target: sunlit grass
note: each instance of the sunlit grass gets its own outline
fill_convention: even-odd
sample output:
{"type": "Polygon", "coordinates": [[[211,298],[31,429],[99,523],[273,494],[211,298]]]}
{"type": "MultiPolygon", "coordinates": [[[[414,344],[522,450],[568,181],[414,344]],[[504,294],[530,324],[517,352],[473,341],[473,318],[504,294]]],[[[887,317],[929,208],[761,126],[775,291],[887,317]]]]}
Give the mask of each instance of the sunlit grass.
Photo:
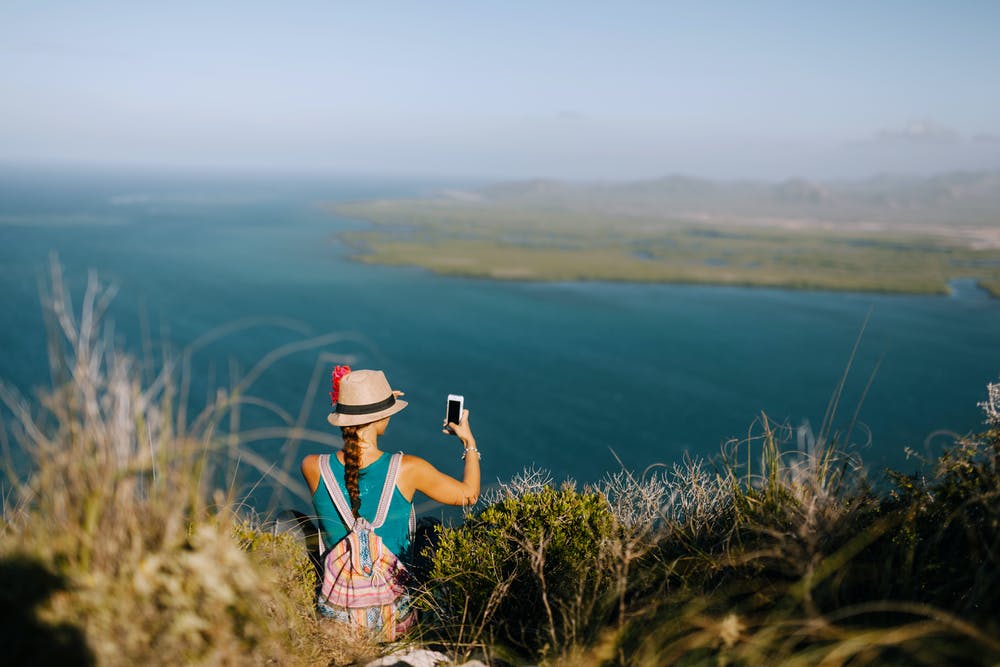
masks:
{"type": "MultiPolygon", "coordinates": [[[[443,528],[429,579],[414,593],[423,611],[415,641],[446,647],[453,656],[503,658],[514,664],[585,665],[993,665],[1000,655],[1000,385],[990,385],[982,405],[988,426],[982,435],[960,439],[916,474],[890,472],[880,485],[869,480],[858,458],[836,440],[834,399],[818,433],[799,448],[791,429],[762,415],[744,439],[731,441],[720,459],[685,461],[636,473],[621,469],[590,486],[556,485],[545,472],[530,470],[494,488],[462,525],[443,528]]],[[[30,400],[1,382],[3,451],[18,446],[29,458],[27,470],[12,471],[0,521],[0,602],[6,612],[5,657],[13,664],[348,664],[387,650],[341,626],[317,619],[314,608],[315,569],[301,543],[288,535],[270,533],[216,469],[258,436],[296,442],[310,436],[278,411],[283,426],[241,433],[221,429],[238,405],[258,404],[247,392],[254,378],[284,351],[279,349],[190,418],[180,418],[184,363],[166,360],[151,378],[118,349],[99,321],[114,293],[90,283],[79,313],[73,312],[55,265],[48,311],[53,386],[30,400]]]]}
{"type": "Polygon", "coordinates": [[[47,304],[53,386],[30,401],[8,385],[0,382],[3,451],[15,444],[28,458],[27,469],[11,462],[0,528],[0,565],[6,656],[15,664],[180,665],[187,664],[336,664],[381,651],[370,642],[315,618],[313,565],[302,546],[290,536],[269,534],[227,483],[221,486],[217,468],[234,452],[232,434],[218,427],[244,399],[224,391],[189,420],[180,418],[184,382],[179,374],[181,365],[166,358],[156,376],[145,380],[136,361],[116,348],[111,329],[101,325],[101,317],[114,293],[91,278],[79,312],[73,312],[57,266],[53,265],[52,297],[47,304]]]}
{"type": "Polygon", "coordinates": [[[713,463],[692,461],[635,475],[623,470],[592,487],[555,486],[544,472],[530,471],[506,485],[461,527],[445,529],[435,561],[435,579],[425,594],[425,632],[460,653],[493,655],[510,661],[567,665],[994,665],[1000,658],[1000,630],[996,615],[1000,590],[1000,387],[993,385],[984,406],[992,428],[978,438],[961,440],[919,475],[891,474],[891,485],[878,491],[867,479],[858,459],[840,451],[826,428],[810,448],[789,447],[789,429],[762,416],[746,440],[732,442],[725,459],[713,463]]]}

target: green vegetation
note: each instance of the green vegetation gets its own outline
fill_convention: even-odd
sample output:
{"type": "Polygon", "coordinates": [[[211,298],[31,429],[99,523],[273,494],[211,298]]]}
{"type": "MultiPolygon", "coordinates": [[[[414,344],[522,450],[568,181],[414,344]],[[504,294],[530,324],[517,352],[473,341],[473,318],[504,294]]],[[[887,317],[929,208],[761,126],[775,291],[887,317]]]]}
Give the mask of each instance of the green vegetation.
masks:
{"type": "Polygon", "coordinates": [[[1000,298],[1000,279],[987,279],[985,280],[980,280],[979,283],[980,287],[987,291],[991,295],[996,298],[1000,298]]]}
{"type": "Polygon", "coordinates": [[[458,619],[456,641],[462,643],[487,642],[490,647],[510,646],[529,656],[549,652],[554,648],[592,642],[604,626],[605,599],[618,567],[613,553],[602,546],[615,536],[616,523],[605,499],[597,493],[578,493],[571,486],[558,489],[543,484],[536,489],[498,499],[477,514],[467,519],[463,528],[442,531],[434,559],[428,596],[435,617],[458,619]]]}
{"type": "MultiPolygon", "coordinates": [[[[636,475],[623,470],[590,487],[554,486],[545,474],[530,470],[488,494],[462,525],[441,529],[428,580],[414,593],[422,611],[415,641],[441,646],[459,659],[473,654],[514,664],[584,665],[995,665],[1000,658],[1000,386],[988,386],[985,434],[961,439],[916,474],[889,472],[885,488],[869,484],[856,457],[838,452],[828,420],[807,452],[787,447],[792,432],[762,416],[746,441],[733,442],[717,463],[690,461],[636,475]]],[[[6,661],[16,664],[351,664],[386,651],[344,627],[315,617],[313,565],[298,541],[262,530],[232,493],[214,487],[211,466],[233,446],[220,425],[244,398],[224,391],[189,423],[181,415],[183,388],[169,362],[156,377],[144,378],[137,363],[115,350],[97,324],[110,295],[91,284],[80,317],[74,317],[56,271],[49,308],[53,387],[31,402],[0,382],[0,401],[5,409],[0,442],[6,452],[10,436],[30,456],[30,470],[11,471],[0,527],[0,607],[6,661]]]]}
{"type": "Polygon", "coordinates": [[[872,490],[854,460],[822,445],[810,453],[783,448],[780,429],[763,417],[756,436],[744,443],[762,463],[754,472],[733,463],[751,454],[736,449],[714,469],[692,462],[638,478],[623,472],[581,492],[568,485],[556,490],[535,472],[516,480],[462,526],[443,530],[434,562],[434,578],[425,594],[425,633],[458,651],[479,652],[513,661],[573,665],[938,665],[945,664],[994,665],[1000,658],[1000,423],[1000,385],[990,385],[991,430],[977,438],[960,440],[922,474],[888,473],[892,483],[884,493],[872,490]]]}
{"type": "Polygon", "coordinates": [[[114,349],[98,320],[112,293],[90,283],[79,318],[72,312],[56,266],[48,309],[53,388],[40,394],[36,405],[0,381],[0,442],[8,456],[9,477],[0,526],[0,602],[5,664],[187,665],[192,664],[342,664],[381,652],[372,643],[316,620],[314,609],[314,573],[308,555],[292,537],[261,532],[259,522],[248,521],[239,498],[213,487],[212,465],[227,452],[226,434],[217,433],[219,423],[230,416],[240,399],[224,392],[188,425],[181,411],[184,383],[177,380],[177,364],[167,361],[157,377],[145,380],[137,362],[114,349]],[[30,459],[30,469],[17,471],[9,454],[10,435],[30,459]]]}
{"type": "Polygon", "coordinates": [[[565,281],[586,280],[746,285],[814,289],[936,294],[947,293],[950,279],[973,278],[994,295],[1000,295],[1000,239],[993,227],[953,229],[945,226],[861,225],[810,220],[739,220],[733,216],[693,222],[699,216],[674,216],[605,205],[588,210],[574,200],[484,200],[442,199],[377,201],[338,205],[334,210],[340,215],[376,222],[378,228],[342,234],[341,239],[356,249],[356,259],[375,264],[418,266],[445,275],[514,280],[565,281]]]}

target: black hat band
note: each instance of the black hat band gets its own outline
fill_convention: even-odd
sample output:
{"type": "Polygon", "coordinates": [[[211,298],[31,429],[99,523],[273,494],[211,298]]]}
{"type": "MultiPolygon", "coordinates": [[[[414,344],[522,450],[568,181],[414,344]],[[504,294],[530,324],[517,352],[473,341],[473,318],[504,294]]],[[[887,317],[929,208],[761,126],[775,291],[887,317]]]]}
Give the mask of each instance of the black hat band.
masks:
{"type": "Polygon", "coordinates": [[[336,413],[347,415],[363,415],[378,412],[393,406],[396,402],[396,398],[394,394],[390,394],[386,399],[378,402],[362,405],[355,405],[345,404],[338,402],[335,409],[336,413]]]}

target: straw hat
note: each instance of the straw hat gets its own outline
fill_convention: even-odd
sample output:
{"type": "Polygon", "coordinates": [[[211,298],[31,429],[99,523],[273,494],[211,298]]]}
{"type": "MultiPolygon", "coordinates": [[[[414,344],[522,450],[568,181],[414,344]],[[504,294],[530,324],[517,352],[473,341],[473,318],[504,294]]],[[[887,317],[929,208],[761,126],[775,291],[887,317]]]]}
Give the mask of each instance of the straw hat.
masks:
{"type": "Polygon", "coordinates": [[[334,410],[328,417],[328,421],[335,426],[355,426],[377,421],[400,411],[408,405],[407,401],[397,400],[397,396],[402,396],[402,392],[392,390],[383,372],[374,370],[356,370],[348,373],[340,379],[339,392],[334,410]]]}

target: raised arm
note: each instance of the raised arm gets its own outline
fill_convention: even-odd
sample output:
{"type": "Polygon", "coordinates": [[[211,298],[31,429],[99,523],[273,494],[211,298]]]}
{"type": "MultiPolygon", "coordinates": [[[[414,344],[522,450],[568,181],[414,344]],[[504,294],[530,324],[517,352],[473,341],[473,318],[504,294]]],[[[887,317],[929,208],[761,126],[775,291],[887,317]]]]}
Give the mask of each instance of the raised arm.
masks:
{"type": "Polygon", "coordinates": [[[415,491],[420,491],[433,500],[444,504],[466,506],[476,504],[480,490],[480,474],[479,455],[469,423],[469,411],[464,409],[460,423],[447,423],[445,431],[458,437],[465,451],[463,477],[461,481],[439,471],[431,464],[422,458],[414,456],[405,455],[398,487],[410,499],[415,491]]]}

